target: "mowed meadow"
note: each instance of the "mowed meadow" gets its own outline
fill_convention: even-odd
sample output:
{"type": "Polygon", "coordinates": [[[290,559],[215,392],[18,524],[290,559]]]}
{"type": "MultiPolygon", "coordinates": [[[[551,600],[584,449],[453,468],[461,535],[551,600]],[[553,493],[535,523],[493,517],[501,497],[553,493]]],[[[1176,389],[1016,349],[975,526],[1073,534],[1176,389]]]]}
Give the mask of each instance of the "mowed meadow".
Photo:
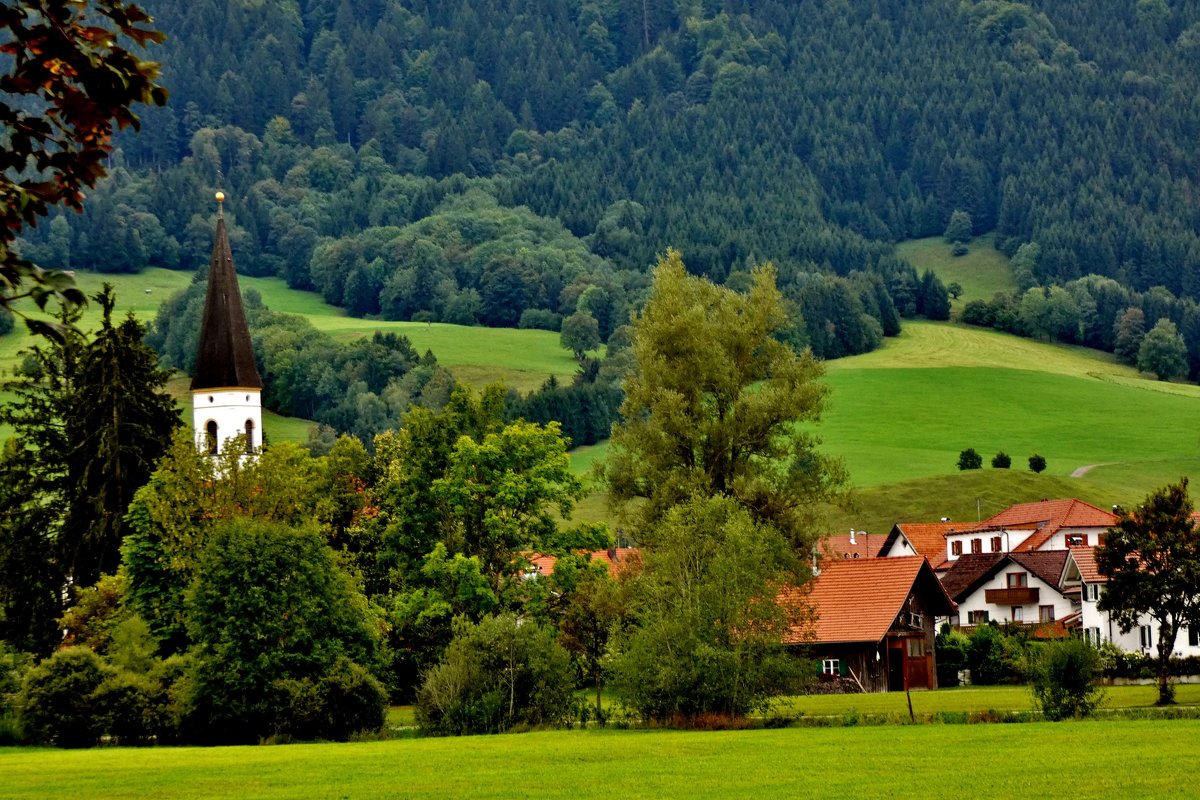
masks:
{"type": "Polygon", "coordinates": [[[1200,759],[1200,721],[1191,719],[1052,723],[839,727],[715,732],[586,730],[537,732],[514,736],[415,739],[341,744],[301,744],[283,747],[111,749],[81,751],[0,749],[0,798],[62,797],[145,798],[463,798],[706,798],[751,797],[960,798],[994,796],[1053,798],[1119,797],[1125,800],[1189,796],[1193,765],[1200,759]]]}

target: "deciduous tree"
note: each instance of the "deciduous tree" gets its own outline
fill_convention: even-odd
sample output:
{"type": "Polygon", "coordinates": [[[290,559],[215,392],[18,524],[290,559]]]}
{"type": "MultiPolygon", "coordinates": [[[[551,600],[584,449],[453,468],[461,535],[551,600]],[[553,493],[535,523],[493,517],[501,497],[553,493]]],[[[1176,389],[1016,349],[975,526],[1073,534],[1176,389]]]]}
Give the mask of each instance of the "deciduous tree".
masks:
{"type": "Polygon", "coordinates": [[[1173,322],[1165,318],[1159,320],[1142,340],[1137,353],[1137,366],[1140,371],[1154,373],[1162,382],[1186,375],[1188,371],[1188,352],[1186,343],[1173,322]]]}
{"type": "Polygon", "coordinates": [[[1160,705],[1174,703],[1174,689],[1170,681],[1170,660],[1180,626],[1200,626],[1200,532],[1191,516],[1194,507],[1188,495],[1188,482],[1185,477],[1180,482],[1156,489],[1132,511],[1123,511],[1116,526],[1109,529],[1096,552],[1097,565],[1108,581],[1098,603],[1100,610],[1110,612],[1123,631],[1128,631],[1148,617],[1157,625],[1157,676],[1160,705]]]}
{"type": "Polygon", "coordinates": [[[679,253],[671,249],[656,265],[652,295],[633,326],[632,347],[636,368],[625,384],[624,422],[615,426],[605,475],[615,507],[644,541],[653,542],[656,524],[674,507],[694,497],[728,496],[746,509],[756,523],[769,524],[782,533],[802,559],[809,553],[817,533],[818,504],[840,498],[847,477],[842,463],[818,452],[818,440],[808,429],[823,409],[827,389],[819,380],[823,367],[807,352],[797,354],[773,336],[788,324],[772,266],[755,268],[750,290],[743,295],[688,275],[679,253]]]}

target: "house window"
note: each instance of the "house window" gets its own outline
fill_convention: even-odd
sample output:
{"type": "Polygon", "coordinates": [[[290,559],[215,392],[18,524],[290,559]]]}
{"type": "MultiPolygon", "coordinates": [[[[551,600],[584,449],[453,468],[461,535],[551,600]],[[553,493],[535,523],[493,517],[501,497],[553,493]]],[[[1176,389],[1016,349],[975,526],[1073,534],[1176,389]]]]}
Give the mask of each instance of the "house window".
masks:
{"type": "Polygon", "coordinates": [[[218,450],[218,426],[216,421],[210,420],[206,426],[206,440],[207,452],[211,455],[217,454],[218,450]]]}
{"type": "Polygon", "coordinates": [[[1140,637],[1140,645],[1142,649],[1149,650],[1153,645],[1152,628],[1148,625],[1144,625],[1139,627],[1140,637]]]}
{"type": "Polygon", "coordinates": [[[1019,606],[1013,606],[1011,609],[1011,620],[1018,623],[1023,621],[1023,607],[1019,606]]]}
{"type": "Polygon", "coordinates": [[[974,555],[982,552],[982,540],[977,538],[971,540],[971,551],[974,555]]]}
{"type": "Polygon", "coordinates": [[[957,556],[961,555],[963,551],[962,541],[958,540],[951,542],[951,554],[957,556]]]}
{"type": "Polygon", "coordinates": [[[1007,584],[1007,588],[1011,589],[1020,588],[1027,588],[1028,584],[1028,574],[1024,572],[1006,573],[1007,584]]]}
{"type": "Polygon", "coordinates": [[[1086,600],[1093,602],[1099,601],[1099,584],[1089,584],[1084,587],[1085,589],[1084,596],[1086,600]]]}
{"type": "Polygon", "coordinates": [[[989,620],[989,614],[988,610],[973,610],[969,612],[969,621],[971,625],[987,624],[989,620]]]}
{"type": "Polygon", "coordinates": [[[822,675],[837,676],[840,674],[840,659],[824,659],[822,663],[822,675]]]}
{"type": "Polygon", "coordinates": [[[1101,633],[1099,626],[1084,629],[1085,640],[1093,646],[1098,646],[1102,644],[1101,633]]]}
{"type": "Polygon", "coordinates": [[[1086,535],[1072,534],[1066,536],[1066,543],[1068,547],[1087,546],[1087,539],[1086,535]]]}
{"type": "Polygon", "coordinates": [[[246,452],[248,454],[254,454],[254,423],[252,419],[247,419],[245,424],[246,452]]]}
{"type": "Polygon", "coordinates": [[[1043,623],[1055,621],[1054,605],[1041,605],[1039,608],[1039,621],[1043,623]]]}
{"type": "Polygon", "coordinates": [[[1188,641],[1190,647],[1200,647],[1200,626],[1189,626],[1188,641]]]}
{"type": "Polygon", "coordinates": [[[991,552],[997,553],[1002,551],[1002,540],[1000,536],[991,537],[991,552]]]}
{"type": "Polygon", "coordinates": [[[907,653],[910,658],[924,657],[925,653],[925,643],[924,639],[916,638],[909,638],[907,641],[907,653]]]}

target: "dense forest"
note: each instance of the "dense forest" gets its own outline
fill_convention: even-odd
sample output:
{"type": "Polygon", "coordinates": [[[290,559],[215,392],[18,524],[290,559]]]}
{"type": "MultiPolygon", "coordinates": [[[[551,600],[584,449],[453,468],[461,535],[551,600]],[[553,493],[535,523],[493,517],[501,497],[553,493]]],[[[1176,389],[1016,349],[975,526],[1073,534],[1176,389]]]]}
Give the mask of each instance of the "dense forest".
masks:
{"type": "Polygon", "coordinates": [[[647,268],[669,245],[680,249],[690,270],[737,287],[754,263],[771,260],[797,313],[796,339],[825,358],[868,350],[899,327],[896,315],[943,314],[942,291],[929,300],[921,277],[892,253],[893,241],[943,233],[954,211],[965,212],[974,234],[992,230],[1006,254],[1034,243],[1030,282],[1047,287],[1099,274],[1138,294],[1161,286],[1175,298],[1200,298],[1200,163],[1193,157],[1200,121],[1200,5],[1188,2],[923,2],[747,2],[736,0],[489,0],[467,3],[373,0],[294,0],[264,4],[211,0],[183,4],[147,0],[168,41],[157,51],[172,98],[167,108],[146,110],[141,134],[122,136],[111,179],[92,199],[84,217],[61,216],[31,232],[26,250],[43,262],[114,271],[136,270],[149,263],[192,270],[206,258],[212,188],[229,193],[238,264],[251,274],[278,274],[361,316],[552,328],[579,310],[596,316],[605,338],[645,296],[647,268]]]}

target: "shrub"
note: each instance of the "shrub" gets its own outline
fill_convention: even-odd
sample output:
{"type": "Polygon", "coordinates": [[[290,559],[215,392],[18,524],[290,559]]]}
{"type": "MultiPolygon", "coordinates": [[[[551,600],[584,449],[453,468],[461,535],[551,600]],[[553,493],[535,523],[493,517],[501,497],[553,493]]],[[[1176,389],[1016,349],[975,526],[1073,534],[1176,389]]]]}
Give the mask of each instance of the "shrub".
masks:
{"type": "Polygon", "coordinates": [[[19,695],[25,674],[32,667],[33,656],[10,648],[0,640],[0,746],[9,746],[19,743],[17,710],[19,695]]]}
{"type": "Polygon", "coordinates": [[[109,673],[93,693],[92,702],[99,732],[108,734],[120,745],[131,745],[148,743],[156,733],[154,711],[156,688],[148,677],[125,671],[114,671],[109,673]]]}
{"type": "Polygon", "coordinates": [[[507,614],[485,619],[476,625],[465,621],[456,622],[456,632],[442,661],[427,673],[417,699],[417,721],[425,732],[442,734],[496,733],[517,727],[564,723],[569,718],[572,707],[573,680],[569,654],[555,640],[553,631],[533,621],[507,614]]]}
{"type": "Polygon", "coordinates": [[[321,705],[321,725],[316,734],[321,738],[339,741],[347,740],[356,733],[377,731],[383,726],[388,699],[386,691],[380,682],[362,666],[343,657],[322,677],[318,685],[318,695],[321,705]]]}
{"type": "Polygon", "coordinates": [[[1022,636],[1004,632],[996,625],[979,625],[972,634],[967,649],[967,666],[970,671],[972,684],[987,685],[1020,682],[1026,671],[1026,641],[1022,636]]]}
{"type": "Polygon", "coordinates": [[[1030,678],[1035,701],[1047,719],[1056,720],[1086,717],[1095,709],[1103,695],[1095,682],[1100,670],[1100,657],[1097,651],[1081,639],[1070,638],[1065,640],[1048,642],[1042,645],[1032,665],[1030,678]]]}
{"type": "Polygon", "coordinates": [[[995,322],[995,311],[987,301],[975,299],[966,303],[960,314],[960,320],[967,324],[985,327],[992,327],[995,322]]]}
{"type": "Polygon", "coordinates": [[[991,460],[991,467],[999,469],[1009,469],[1011,466],[1011,457],[1003,451],[1000,451],[995,454],[991,460]]]}
{"type": "Polygon", "coordinates": [[[19,702],[21,729],[25,738],[31,742],[66,747],[87,747],[96,743],[103,729],[94,695],[107,676],[102,660],[90,649],[83,647],[70,647],[55,653],[26,674],[19,702]]]}
{"type": "Polygon", "coordinates": [[[944,624],[935,641],[938,686],[942,688],[958,686],[960,682],[959,675],[960,671],[967,668],[967,655],[971,640],[967,635],[960,631],[951,628],[948,624],[944,624]]]}
{"type": "Polygon", "coordinates": [[[1036,473],[1040,473],[1046,469],[1047,464],[1046,460],[1043,456],[1036,454],[1029,456],[1028,463],[1029,469],[1036,473]]]}
{"type": "Polygon", "coordinates": [[[961,257],[967,255],[969,252],[969,248],[967,244],[963,242],[955,242],[951,249],[951,255],[954,257],[961,257]]]}
{"type": "Polygon", "coordinates": [[[960,470],[980,469],[982,466],[982,456],[973,449],[972,447],[960,452],[957,464],[960,470]]]}
{"type": "Polygon", "coordinates": [[[523,311],[519,319],[518,328],[523,329],[537,329],[558,332],[562,325],[562,316],[548,309],[528,308],[523,311]]]}

